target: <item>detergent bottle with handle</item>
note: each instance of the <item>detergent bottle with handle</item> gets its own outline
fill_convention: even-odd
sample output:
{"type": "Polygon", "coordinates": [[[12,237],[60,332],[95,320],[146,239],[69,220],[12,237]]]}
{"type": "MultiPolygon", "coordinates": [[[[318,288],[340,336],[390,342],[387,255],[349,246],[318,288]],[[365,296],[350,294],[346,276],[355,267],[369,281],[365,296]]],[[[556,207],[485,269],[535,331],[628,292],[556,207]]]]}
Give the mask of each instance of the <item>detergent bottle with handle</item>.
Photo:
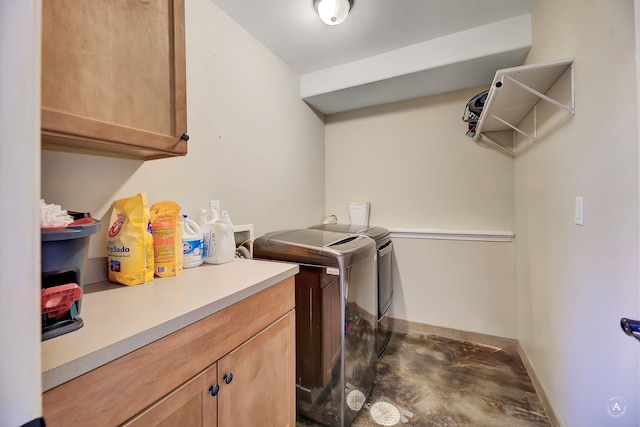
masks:
{"type": "Polygon", "coordinates": [[[185,215],[183,213],[184,221],[184,228],[182,240],[183,248],[183,268],[192,268],[201,265],[203,262],[202,254],[203,250],[203,234],[199,225],[194,221],[190,219],[185,215]]]}
{"type": "Polygon", "coordinates": [[[214,226],[218,218],[216,210],[212,209],[200,209],[199,225],[203,236],[203,241],[202,258],[204,263],[212,264],[216,264],[214,257],[216,245],[215,242],[215,230],[214,226]]]}
{"type": "Polygon", "coordinates": [[[236,250],[233,225],[227,211],[223,211],[222,216],[213,223],[213,228],[215,245],[214,253],[209,262],[215,264],[220,264],[232,261],[234,259],[236,250]]]}

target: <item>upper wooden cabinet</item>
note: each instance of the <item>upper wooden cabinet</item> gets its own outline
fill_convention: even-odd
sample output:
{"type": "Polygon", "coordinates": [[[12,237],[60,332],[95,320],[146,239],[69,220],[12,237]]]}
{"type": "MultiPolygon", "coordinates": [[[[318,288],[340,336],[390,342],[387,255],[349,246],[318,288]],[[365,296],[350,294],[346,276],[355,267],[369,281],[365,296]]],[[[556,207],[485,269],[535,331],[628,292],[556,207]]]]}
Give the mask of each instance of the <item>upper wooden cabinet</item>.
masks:
{"type": "Polygon", "coordinates": [[[80,2],[73,0],[44,0],[42,7],[42,123],[43,148],[79,151],[86,150],[111,153],[147,159],[187,154],[184,0],[147,0],[143,2],[123,0],[80,2]]]}

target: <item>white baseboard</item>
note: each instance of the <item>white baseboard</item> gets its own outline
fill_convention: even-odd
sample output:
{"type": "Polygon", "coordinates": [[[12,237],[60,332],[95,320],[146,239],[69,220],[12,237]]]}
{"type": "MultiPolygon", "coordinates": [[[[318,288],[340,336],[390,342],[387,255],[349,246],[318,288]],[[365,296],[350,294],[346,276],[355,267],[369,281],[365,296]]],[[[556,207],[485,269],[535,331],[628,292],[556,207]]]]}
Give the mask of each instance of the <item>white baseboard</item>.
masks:
{"type": "Polygon", "coordinates": [[[501,337],[485,334],[459,330],[443,327],[419,323],[400,319],[390,318],[390,326],[392,330],[404,332],[416,332],[430,334],[461,341],[465,341],[493,347],[499,348],[511,355],[518,356],[516,348],[518,342],[514,339],[501,337]]]}
{"type": "Polygon", "coordinates": [[[538,377],[523,347],[518,343],[516,348],[519,356],[523,363],[527,371],[538,396],[539,397],[544,408],[550,423],[554,427],[563,427],[545,390],[538,378],[538,377]]]}

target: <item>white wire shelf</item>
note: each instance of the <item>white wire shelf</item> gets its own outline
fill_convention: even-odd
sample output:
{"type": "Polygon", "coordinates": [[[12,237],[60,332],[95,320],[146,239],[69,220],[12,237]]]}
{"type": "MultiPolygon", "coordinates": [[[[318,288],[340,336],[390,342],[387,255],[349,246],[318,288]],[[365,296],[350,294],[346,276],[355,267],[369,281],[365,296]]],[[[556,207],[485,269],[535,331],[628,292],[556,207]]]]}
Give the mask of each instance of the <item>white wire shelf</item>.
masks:
{"type": "Polygon", "coordinates": [[[574,59],[567,59],[558,61],[520,66],[497,71],[488,94],[486,103],[479,118],[477,128],[473,140],[477,143],[480,139],[493,145],[512,156],[515,156],[515,137],[516,133],[522,134],[534,142],[537,140],[537,121],[536,106],[541,99],[568,112],[572,117],[575,113],[574,70],[574,59]],[[570,98],[568,105],[546,95],[558,80],[566,71],[570,69],[570,94],[564,98],[570,98]],[[513,132],[513,148],[511,149],[491,138],[488,133],[508,131],[513,132]],[[533,130],[530,132],[524,131],[520,125],[525,117],[531,113],[533,114],[533,130]]]}

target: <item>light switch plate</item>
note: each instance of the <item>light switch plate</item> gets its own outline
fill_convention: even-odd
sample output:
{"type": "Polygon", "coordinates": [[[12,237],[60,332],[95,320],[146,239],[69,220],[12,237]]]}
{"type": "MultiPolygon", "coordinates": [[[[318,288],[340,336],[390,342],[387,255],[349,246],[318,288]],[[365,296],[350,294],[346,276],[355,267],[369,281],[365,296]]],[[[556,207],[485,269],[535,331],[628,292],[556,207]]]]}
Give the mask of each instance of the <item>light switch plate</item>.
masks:
{"type": "Polygon", "coordinates": [[[576,225],[584,226],[584,198],[582,197],[576,197],[575,200],[574,221],[576,225]]]}

